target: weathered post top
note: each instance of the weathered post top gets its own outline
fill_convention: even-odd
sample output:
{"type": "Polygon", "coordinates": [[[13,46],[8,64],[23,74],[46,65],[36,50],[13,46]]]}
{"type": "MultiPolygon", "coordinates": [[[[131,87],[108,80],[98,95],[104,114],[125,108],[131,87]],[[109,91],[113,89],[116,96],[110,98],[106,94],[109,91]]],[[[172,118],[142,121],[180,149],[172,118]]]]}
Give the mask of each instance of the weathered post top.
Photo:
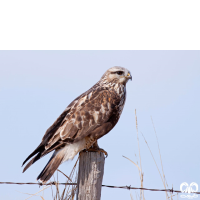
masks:
{"type": "Polygon", "coordinates": [[[80,153],[79,162],[78,182],[77,183],[77,200],[100,200],[101,196],[101,189],[104,171],[104,166],[105,158],[103,153],[101,152],[84,152],[84,151],[80,153]]]}

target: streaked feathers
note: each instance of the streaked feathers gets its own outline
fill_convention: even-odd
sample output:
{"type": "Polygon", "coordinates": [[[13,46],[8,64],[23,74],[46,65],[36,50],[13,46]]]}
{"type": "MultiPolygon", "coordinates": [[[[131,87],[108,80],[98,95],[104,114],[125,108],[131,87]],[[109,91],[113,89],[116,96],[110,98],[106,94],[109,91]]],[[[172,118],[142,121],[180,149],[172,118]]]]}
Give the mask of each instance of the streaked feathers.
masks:
{"type": "Polygon", "coordinates": [[[46,132],[40,144],[27,158],[23,163],[23,166],[32,156],[33,158],[25,167],[23,172],[27,170],[33,163],[50,152],[54,151],[53,155],[43,170],[38,177],[42,182],[48,181],[60,164],[66,160],[73,159],[76,154],[82,150],[90,148],[97,140],[109,132],[117,123],[123,109],[126,97],[126,82],[131,78],[130,73],[127,69],[119,67],[115,67],[106,71],[106,72],[99,81],[94,86],[74,100],[64,111],[46,132]]]}

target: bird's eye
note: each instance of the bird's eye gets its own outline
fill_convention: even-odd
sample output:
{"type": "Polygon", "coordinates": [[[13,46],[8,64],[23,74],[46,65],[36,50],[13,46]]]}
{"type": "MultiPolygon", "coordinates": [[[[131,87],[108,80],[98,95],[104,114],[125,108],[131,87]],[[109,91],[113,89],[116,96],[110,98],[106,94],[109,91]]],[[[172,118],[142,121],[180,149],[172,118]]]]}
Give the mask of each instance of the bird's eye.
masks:
{"type": "Polygon", "coordinates": [[[121,71],[115,72],[119,75],[122,75],[124,73],[121,71]]]}

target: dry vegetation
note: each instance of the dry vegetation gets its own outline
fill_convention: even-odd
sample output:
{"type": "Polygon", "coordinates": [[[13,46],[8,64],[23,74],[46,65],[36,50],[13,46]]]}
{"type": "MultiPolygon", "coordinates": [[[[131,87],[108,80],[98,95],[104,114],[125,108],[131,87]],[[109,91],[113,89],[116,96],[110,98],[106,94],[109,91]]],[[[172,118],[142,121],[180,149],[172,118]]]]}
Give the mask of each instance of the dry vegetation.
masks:
{"type": "MultiPolygon", "coordinates": [[[[168,189],[168,186],[167,181],[165,176],[164,171],[161,154],[159,144],[157,135],[155,127],[153,121],[152,116],[151,118],[152,123],[154,130],[154,131],[156,138],[158,149],[159,154],[160,158],[161,167],[162,169],[160,170],[155,159],[151,150],[142,132],[140,132],[147,146],[155,164],[158,172],[162,181],[163,185],[165,189],[168,189]]],[[[143,176],[144,178],[144,173],[142,170],[141,158],[140,149],[139,141],[138,130],[138,126],[136,110],[135,109],[135,113],[136,129],[138,145],[139,163],[138,165],[138,160],[136,163],[134,162],[130,159],[124,156],[122,156],[130,161],[137,167],[140,179],[141,186],[140,184],[141,189],[143,186],[143,181],[144,183],[143,176]]],[[[138,194],[135,190],[135,198],[141,200],[145,200],[144,194],[144,190],[140,190],[140,194],[138,196],[138,194]]],[[[178,200],[178,194],[173,194],[170,192],[165,191],[166,196],[166,200],[170,199],[173,200],[173,196],[174,198],[176,196],[178,200]]],[[[130,194],[131,200],[133,200],[134,199],[132,194],[130,194]]],[[[137,157],[135,153],[136,159],[137,157]]]]}
{"type": "MultiPolygon", "coordinates": [[[[57,170],[57,176],[56,180],[54,174],[53,176],[54,180],[53,181],[55,184],[55,186],[53,189],[53,185],[45,186],[43,186],[43,189],[34,194],[23,193],[29,195],[29,197],[24,200],[27,200],[31,198],[31,197],[36,196],[40,197],[43,200],[47,200],[44,198],[44,190],[51,188],[52,198],[52,200],[74,200],[76,192],[77,186],[75,185],[64,185],[64,188],[61,188],[59,184],[58,176],[58,172],[60,173],[67,178],[66,183],[76,183],[77,181],[77,175],[78,177],[77,169],[77,165],[79,158],[78,158],[69,176],[68,176],[58,169],[57,170]],[[43,193],[41,196],[42,191],[43,193]]],[[[51,179],[50,182],[52,182],[52,181],[51,179]]]]}

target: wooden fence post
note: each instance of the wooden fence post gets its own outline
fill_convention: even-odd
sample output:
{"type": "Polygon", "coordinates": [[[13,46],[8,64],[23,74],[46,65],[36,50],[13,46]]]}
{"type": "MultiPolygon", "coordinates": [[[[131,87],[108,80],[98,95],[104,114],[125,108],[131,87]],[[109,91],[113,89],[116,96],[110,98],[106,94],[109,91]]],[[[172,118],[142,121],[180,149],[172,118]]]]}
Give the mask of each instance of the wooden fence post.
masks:
{"type": "Polygon", "coordinates": [[[77,200],[100,200],[101,196],[101,189],[104,171],[104,166],[105,158],[103,153],[101,152],[84,152],[84,151],[80,153],[79,164],[79,168],[77,186],[77,200]]]}

